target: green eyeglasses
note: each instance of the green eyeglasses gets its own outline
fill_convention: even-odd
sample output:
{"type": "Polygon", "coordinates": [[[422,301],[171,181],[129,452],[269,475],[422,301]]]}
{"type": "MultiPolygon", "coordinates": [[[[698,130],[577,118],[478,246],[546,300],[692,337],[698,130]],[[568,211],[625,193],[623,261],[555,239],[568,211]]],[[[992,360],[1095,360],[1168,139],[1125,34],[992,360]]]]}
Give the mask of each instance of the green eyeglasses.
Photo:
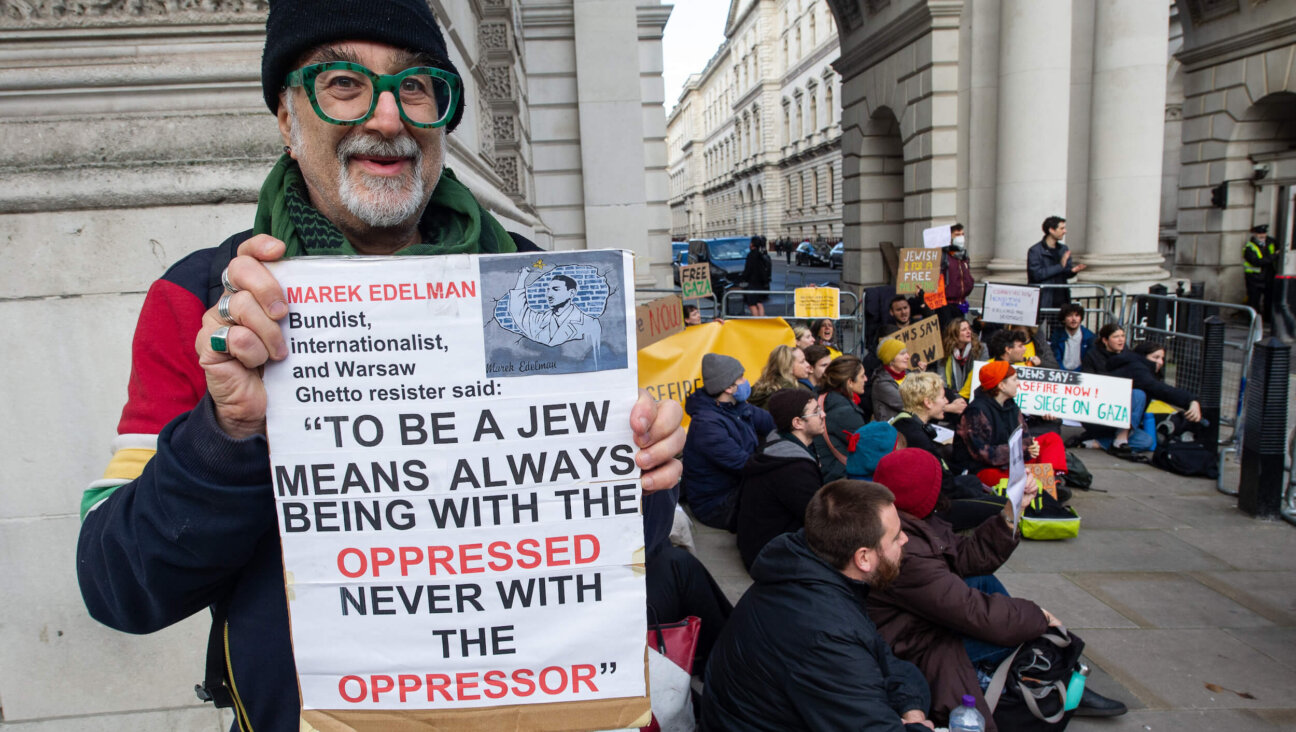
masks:
{"type": "Polygon", "coordinates": [[[289,87],[303,86],[317,115],[324,121],[339,125],[360,125],[373,116],[380,94],[390,91],[395,97],[402,119],[415,127],[432,128],[443,126],[453,117],[460,97],[460,78],[452,73],[432,67],[414,67],[392,75],[380,75],[359,64],[342,61],[336,61],[305,66],[288,74],[284,84],[289,87]]]}

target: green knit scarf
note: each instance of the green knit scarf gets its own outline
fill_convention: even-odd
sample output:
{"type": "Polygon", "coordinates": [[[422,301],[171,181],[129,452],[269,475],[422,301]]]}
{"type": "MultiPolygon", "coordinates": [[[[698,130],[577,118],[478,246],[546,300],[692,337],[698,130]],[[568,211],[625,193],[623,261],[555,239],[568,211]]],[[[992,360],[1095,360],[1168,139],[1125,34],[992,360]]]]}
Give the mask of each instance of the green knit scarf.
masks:
{"type": "MultiPolygon", "coordinates": [[[[359,254],[337,227],[311,205],[305,183],[297,163],[285,153],[274,165],[260,191],[253,233],[271,235],[287,244],[286,257],[325,255],[354,255],[359,254]]],[[[498,221],[478,203],[471,193],[447,167],[443,169],[439,182],[419,223],[419,231],[427,241],[401,249],[397,254],[412,256],[463,253],[504,253],[517,251],[515,243],[498,221]]]]}

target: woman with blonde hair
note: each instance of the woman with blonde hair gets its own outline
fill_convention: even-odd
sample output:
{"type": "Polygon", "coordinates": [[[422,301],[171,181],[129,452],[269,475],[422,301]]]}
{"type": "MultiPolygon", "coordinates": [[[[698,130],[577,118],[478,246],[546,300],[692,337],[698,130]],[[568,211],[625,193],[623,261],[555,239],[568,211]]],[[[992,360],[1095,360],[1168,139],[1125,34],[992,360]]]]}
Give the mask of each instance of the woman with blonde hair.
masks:
{"type": "Polygon", "coordinates": [[[802,388],[798,380],[809,377],[810,367],[801,349],[785,345],[778,345],[770,354],[760,378],[752,387],[752,392],[747,401],[757,407],[764,408],[770,396],[779,390],[802,388]]]}
{"type": "Polygon", "coordinates": [[[806,325],[802,324],[792,326],[795,340],[795,346],[804,350],[806,348],[816,343],[816,339],[810,328],[806,325]]]}
{"type": "Polygon", "coordinates": [[[950,322],[945,328],[942,334],[942,344],[945,357],[938,362],[938,371],[947,387],[966,399],[971,397],[973,367],[975,360],[986,360],[988,356],[987,349],[974,331],[969,321],[963,318],[957,318],[950,322]]]}

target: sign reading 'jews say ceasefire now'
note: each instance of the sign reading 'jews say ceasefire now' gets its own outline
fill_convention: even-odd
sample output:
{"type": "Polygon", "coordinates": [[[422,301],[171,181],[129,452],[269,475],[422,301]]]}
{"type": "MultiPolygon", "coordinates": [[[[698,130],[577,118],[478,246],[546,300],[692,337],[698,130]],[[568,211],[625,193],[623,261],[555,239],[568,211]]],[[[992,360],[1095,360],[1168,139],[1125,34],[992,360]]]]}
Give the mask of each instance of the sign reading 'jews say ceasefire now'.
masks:
{"type": "MultiPolygon", "coordinates": [[[[1015,368],[1018,378],[1018,389],[1015,400],[1022,412],[1031,415],[1051,416],[1080,422],[1121,428],[1130,426],[1130,406],[1132,383],[1130,379],[1070,371],[1020,366],[1015,368]]],[[[986,361],[977,361],[974,365],[974,374],[979,374],[986,361]]]]}
{"type": "Polygon", "coordinates": [[[291,314],[282,322],[290,357],[267,368],[267,426],[293,648],[305,720],[346,720],[380,711],[402,721],[456,729],[498,729],[495,707],[505,707],[518,727],[555,728],[554,714],[588,728],[615,726],[646,713],[643,545],[639,476],[629,418],[637,389],[632,261],[628,252],[593,251],[515,255],[286,260],[271,266],[288,294],[291,314]]]}

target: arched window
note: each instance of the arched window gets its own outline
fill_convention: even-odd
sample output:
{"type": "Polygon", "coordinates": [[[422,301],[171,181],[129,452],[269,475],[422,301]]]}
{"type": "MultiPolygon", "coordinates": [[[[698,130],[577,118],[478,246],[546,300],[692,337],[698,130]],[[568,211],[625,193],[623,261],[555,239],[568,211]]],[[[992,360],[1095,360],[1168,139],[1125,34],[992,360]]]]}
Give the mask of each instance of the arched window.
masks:
{"type": "Polygon", "coordinates": [[[818,129],[818,118],[817,91],[815,87],[810,87],[808,94],[808,103],[810,123],[810,134],[818,129]]]}
{"type": "Polygon", "coordinates": [[[834,166],[830,163],[827,167],[826,183],[826,202],[831,205],[834,201],[834,166]]]}
{"type": "Polygon", "coordinates": [[[802,55],[802,33],[799,21],[795,31],[795,44],[796,58],[800,59],[802,55]]]}
{"type": "Polygon", "coordinates": [[[809,12],[809,47],[812,49],[816,47],[816,10],[813,6],[809,12]]]}
{"type": "Polygon", "coordinates": [[[825,80],[825,126],[830,127],[834,124],[834,95],[831,80],[825,80]]]}

